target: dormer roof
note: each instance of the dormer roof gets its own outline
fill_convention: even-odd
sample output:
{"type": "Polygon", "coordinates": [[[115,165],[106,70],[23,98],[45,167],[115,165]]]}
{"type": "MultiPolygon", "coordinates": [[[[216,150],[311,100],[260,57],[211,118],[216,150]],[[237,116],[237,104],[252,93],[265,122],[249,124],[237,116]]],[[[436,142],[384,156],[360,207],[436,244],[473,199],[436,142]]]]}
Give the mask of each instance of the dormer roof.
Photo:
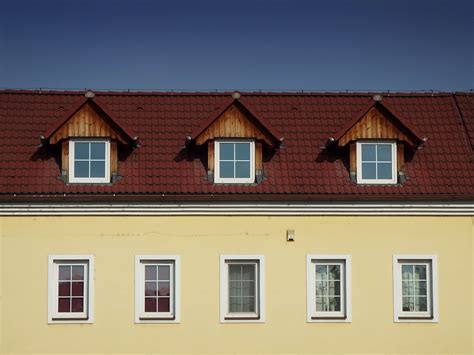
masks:
{"type": "Polygon", "coordinates": [[[125,144],[136,144],[138,137],[122,122],[111,114],[106,105],[100,98],[90,97],[79,97],[73,105],[71,109],[64,114],[61,118],[57,120],[43,136],[43,140],[53,145],[64,138],[75,137],[105,137],[114,138],[125,144]]]}
{"type": "Polygon", "coordinates": [[[338,145],[343,146],[352,141],[359,139],[397,139],[405,142],[415,147],[421,144],[426,138],[421,135],[411,124],[409,119],[389,104],[381,101],[382,99],[381,95],[376,95],[365,105],[335,134],[329,139],[338,143],[338,145]]]}

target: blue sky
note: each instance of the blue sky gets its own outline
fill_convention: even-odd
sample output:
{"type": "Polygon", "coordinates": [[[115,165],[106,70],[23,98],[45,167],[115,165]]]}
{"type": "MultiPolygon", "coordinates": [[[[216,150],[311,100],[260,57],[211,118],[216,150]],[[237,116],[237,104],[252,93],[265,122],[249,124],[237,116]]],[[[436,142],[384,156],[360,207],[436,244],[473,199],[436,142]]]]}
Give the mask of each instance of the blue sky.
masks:
{"type": "Polygon", "coordinates": [[[392,91],[423,90],[451,91],[474,89],[474,6],[472,1],[456,0],[404,0],[264,1],[260,0],[218,1],[183,1],[41,0],[35,1],[3,0],[0,13],[0,88],[75,88],[151,90],[308,90],[321,91],[369,90],[392,91]]]}

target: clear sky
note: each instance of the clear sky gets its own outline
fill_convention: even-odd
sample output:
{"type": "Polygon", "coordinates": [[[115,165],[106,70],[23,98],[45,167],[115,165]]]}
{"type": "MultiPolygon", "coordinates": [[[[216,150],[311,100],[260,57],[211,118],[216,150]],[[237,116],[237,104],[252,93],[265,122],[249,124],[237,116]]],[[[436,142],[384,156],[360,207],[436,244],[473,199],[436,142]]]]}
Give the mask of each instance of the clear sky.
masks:
{"type": "Polygon", "coordinates": [[[303,90],[326,91],[363,90],[426,90],[449,91],[474,89],[474,1],[464,0],[331,0],[322,1],[240,0],[195,1],[97,0],[0,0],[0,88],[75,88],[151,90],[303,90]]]}

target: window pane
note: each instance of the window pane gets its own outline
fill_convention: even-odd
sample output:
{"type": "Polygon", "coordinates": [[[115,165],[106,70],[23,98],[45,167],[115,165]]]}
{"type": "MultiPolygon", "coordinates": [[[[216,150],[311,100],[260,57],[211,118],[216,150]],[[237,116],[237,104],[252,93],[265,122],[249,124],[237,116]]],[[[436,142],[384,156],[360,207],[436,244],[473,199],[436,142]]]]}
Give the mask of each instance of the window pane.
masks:
{"type": "Polygon", "coordinates": [[[402,294],[408,296],[412,296],[414,293],[414,289],[413,282],[411,281],[403,281],[402,284],[402,294]]]}
{"type": "Polygon", "coordinates": [[[426,280],[426,265],[415,265],[415,280],[426,280]]]}
{"type": "Polygon", "coordinates": [[[62,312],[60,313],[66,312],[70,312],[70,298],[59,298],[58,301],[58,312],[62,312]]]}
{"type": "Polygon", "coordinates": [[[150,298],[145,298],[145,312],[156,312],[157,310],[157,298],[152,297],[150,298]]]}
{"type": "Polygon", "coordinates": [[[72,279],[75,280],[84,280],[84,266],[82,265],[74,265],[76,266],[72,266],[72,279]]]}
{"type": "Polygon", "coordinates": [[[163,280],[170,280],[170,266],[162,265],[161,264],[158,268],[158,278],[160,281],[163,280]]]}
{"type": "Polygon", "coordinates": [[[340,278],[340,265],[329,265],[329,273],[328,275],[330,280],[339,280],[340,278]]]}
{"type": "Polygon", "coordinates": [[[415,281],[415,295],[427,296],[427,286],[426,281],[415,281]]]}
{"type": "Polygon", "coordinates": [[[238,160],[250,160],[250,143],[237,143],[235,146],[235,152],[236,156],[235,159],[238,160]]]}
{"type": "Polygon", "coordinates": [[[153,265],[149,265],[145,266],[145,280],[157,280],[157,267],[153,265]]]}
{"type": "Polygon", "coordinates": [[[341,309],[340,301],[340,297],[333,297],[329,299],[329,311],[334,311],[332,312],[340,311],[341,309]]]}
{"type": "Polygon", "coordinates": [[[253,297],[243,297],[242,300],[242,312],[255,312],[255,298],[253,297]]]}
{"type": "Polygon", "coordinates": [[[71,311],[74,312],[82,312],[84,311],[83,304],[84,299],[81,297],[77,298],[72,298],[72,307],[71,311]]]}
{"type": "Polygon", "coordinates": [[[426,312],[427,310],[427,297],[416,297],[415,300],[415,311],[422,312],[426,312]]]}
{"type": "Polygon", "coordinates": [[[159,296],[169,296],[170,294],[170,283],[168,282],[159,282],[158,285],[158,292],[159,296]]]}
{"type": "Polygon", "coordinates": [[[362,161],[375,161],[376,159],[376,155],[375,153],[376,149],[376,145],[374,144],[362,144],[361,147],[361,153],[362,161]]]}
{"type": "Polygon", "coordinates": [[[323,311],[323,307],[324,299],[326,298],[320,297],[316,297],[316,310],[317,312],[321,312],[323,311]]]}
{"type": "Polygon", "coordinates": [[[335,296],[333,295],[339,296],[340,294],[340,281],[329,281],[328,284],[328,294],[331,296],[335,296]]]}
{"type": "Polygon", "coordinates": [[[63,265],[62,265],[58,267],[59,269],[59,280],[71,280],[71,266],[63,265]]]}
{"type": "Polygon", "coordinates": [[[402,265],[402,279],[405,280],[412,280],[413,278],[413,266],[411,265],[402,265]]]}
{"type": "Polygon", "coordinates": [[[74,151],[75,149],[74,156],[75,154],[74,159],[89,159],[89,143],[83,142],[75,142],[74,151]]]}
{"type": "Polygon", "coordinates": [[[158,311],[161,312],[170,312],[170,301],[169,297],[165,297],[165,298],[160,297],[158,300],[158,311]]]}
{"type": "Polygon", "coordinates": [[[84,296],[84,282],[73,282],[72,285],[72,295],[75,296],[84,296]]]}
{"type": "Polygon", "coordinates": [[[61,296],[70,296],[70,291],[71,287],[70,282],[59,282],[58,289],[58,295],[61,296]]]}
{"type": "Polygon", "coordinates": [[[316,295],[319,296],[327,296],[328,292],[327,285],[327,281],[316,281],[316,295]]]}
{"type": "Polygon", "coordinates": [[[365,179],[376,179],[376,164],[374,163],[362,163],[362,178],[365,179]]]}
{"type": "Polygon", "coordinates": [[[252,281],[243,281],[242,284],[242,291],[241,289],[242,296],[255,296],[255,283],[252,281]]]}
{"type": "Polygon", "coordinates": [[[392,146],[387,144],[378,144],[377,147],[377,161],[387,161],[391,162],[392,160],[392,146]]]}
{"type": "Polygon", "coordinates": [[[236,170],[235,172],[236,176],[234,177],[239,178],[250,178],[250,162],[236,162],[235,164],[235,168],[236,170]]]}
{"type": "Polygon", "coordinates": [[[255,266],[253,265],[242,265],[242,280],[255,280],[255,266]]]}
{"type": "Polygon", "coordinates": [[[220,167],[220,178],[234,178],[234,162],[222,162],[221,160],[220,164],[219,169],[220,167]]]}
{"type": "Polygon", "coordinates": [[[74,177],[80,178],[84,177],[85,178],[89,177],[89,162],[79,161],[75,161],[74,164],[74,177]]]}
{"type": "Polygon", "coordinates": [[[409,296],[410,297],[405,297],[404,295],[403,300],[403,311],[408,312],[414,311],[414,298],[409,296]]]}
{"type": "Polygon", "coordinates": [[[234,144],[232,143],[220,143],[219,146],[220,151],[219,152],[219,156],[220,160],[234,160],[234,144]]]}
{"type": "Polygon", "coordinates": [[[325,280],[328,278],[327,273],[327,266],[325,265],[316,265],[316,279],[319,280],[325,280]]]}
{"type": "Polygon", "coordinates": [[[145,296],[156,296],[157,294],[157,282],[145,282],[145,296]]]}
{"type": "Polygon", "coordinates": [[[91,143],[91,159],[100,159],[105,160],[105,150],[106,144],[103,142],[94,142],[96,143],[91,143]]]}
{"type": "Polygon", "coordinates": [[[239,281],[230,281],[229,284],[229,296],[240,296],[241,294],[241,290],[240,285],[241,287],[241,282],[239,281]]]}
{"type": "Polygon", "coordinates": [[[229,280],[240,280],[241,278],[241,265],[231,265],[233,264],[229,265],[229,280]]]}
{"type": "Polygon", "coordinates": [[[392,179],[392,164],[390,163],[378,163],[378,167],[377,165],[378,171],[378,179],[392,179]]]}
{"type": "Polygon", "coordinates": [[[242,310],[240,299],[240,297],[230,297],[229,300],[229,312],[241,312],[242,310]]]}
{"type": "Polygon", "coordinates": [[[90,177],[94,178],[105,177],[105,161],[91,161],[91,165],[90,169],[91,169],[90,173],[90,177]]]}

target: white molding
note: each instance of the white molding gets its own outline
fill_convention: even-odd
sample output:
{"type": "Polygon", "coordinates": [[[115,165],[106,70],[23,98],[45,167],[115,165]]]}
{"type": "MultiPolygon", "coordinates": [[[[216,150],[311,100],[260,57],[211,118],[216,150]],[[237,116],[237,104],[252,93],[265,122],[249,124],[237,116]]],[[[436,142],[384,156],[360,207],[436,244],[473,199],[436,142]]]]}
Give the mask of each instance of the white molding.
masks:
{"type": "Polygon", "coordinates": [[[68,183],[110,183],[110,163],[111,159],[110,154],[110,139],[106,138],[70,138],[69,143],[69,164],[68,183]],[[105,178],[79,178],[74,176],[74,161],[75,143],[78,142],[83,142],[87,143],[92,142],[105,142],[105,178]]]}
{"type": "Polygon", "coordinates": [[[179,255],[150,255],[144,254],[135,256],[135,324],[149,324],[172,323],[181,323],[181,314],[180,310],[181,302],[180,295],[181,297],[181,271],[180,262],[181,260],[179,255]],[[174,311],[173,318],[165,319],[146,319],[141,317],[141,311],[143,304],[143,288],[144,278],[142,264],[142,260],[159,262],[164,261],[171,261],[174,263],[173,272],[174,282],[173,297],[174,301],[173,303],[174,311]]]}
{"type": "Polygon", "coordinates": [[[375,185],[386,184],[391,185],[396,184],[398,179],[397,164],[397,143],[392,140],[358,140],[356,143],[357,169],[357,183],[361,185],[375,185]],[[379,143],[390,144],[392,152],[392,179],[362,179],[362,152],[361,145],[364,144],[377,144],[379,143]]]}
{"type": "Polygon", "coordinates": [[[266,319],[265,304],[265,259],[264,255],[250,255],[247,254],[243,255],[220,255],[220,323],[265,323],[266,319]],[[259,265],[258,270],[258,318],[252,319],[231,319],[227,318],[227,314],[228,302],[227,297],[228,281],[227,270],[228,272],[227,261],[233,261],[231,260],[252,261],[258,261],[259,265]]]}
{"type": "Polygon", "coordinates": [[[232,184],[247,184],[255,182],[255,141],[247,139],[216,139],[214,143],[214,171],[215,173],[214,178],[214,182],[219,184],[223,183],[232,184]],[[219,145],[222,143],[250,143],[250,178],[220,178],[220,166],[219,162],[220,156],[220,149],[219,145]]]}
{"type": "Polygon", "coordinates": [[[352,276],[351,267],[351,255],[345,254],[307,254],[307,279],[306,277],[307,285],[307,323],[348,323],[352,322],[352,293],[351,274],[352,276]],[[315,292],[314,287],[314,280],[313,265],[315,260],[324,260],[345,261],[345,268],[344,272],[345,280],[345,319],[326,319],[322,318],[316,319],[313,318],[315,314],[314,307],[315,300],[314,299],[315,292]]]}
{"type": "Polygon", "coordinates": [[[248,202],[226,202],[204,203],[194,202],[172,203],[6,203],[0,204],[0,216],[48,216],[52,215],[73,216],[109,216],[113,215],[134,216],[200,216],[208,215],[217,216],[332,216],[474,216],[474,202],[469,201],[457,202],[395,202],[258,202],[248,202]]]}
{"type": "Polygon", "coordinates": [[[89,323],[94,323],[94,255],[90,254],[86,255],[74,255],[69,254],[65,255],[48,255],[48,324],[64,324],[89,323]],[[55,319],[56,285],[55,269],[54,265],[56,260],[63,261],[88,261],[87,304],[87,319],[55,319]]]}
{"type": "Polygon", "coordinates": [[[393,270],[393,301],[394,323],[439,323],[438,287],[438,270],[437,255],[409,254],[398,254],[393,256],[393,262],[392,266],[393,270]],[[431,304],[432,318],[430,319],[406,319],[400,319],[401,297],[401,277],[399,267],[399,260],[427,261],[431,261],[431,298],[432,306],[431,304]]]}

